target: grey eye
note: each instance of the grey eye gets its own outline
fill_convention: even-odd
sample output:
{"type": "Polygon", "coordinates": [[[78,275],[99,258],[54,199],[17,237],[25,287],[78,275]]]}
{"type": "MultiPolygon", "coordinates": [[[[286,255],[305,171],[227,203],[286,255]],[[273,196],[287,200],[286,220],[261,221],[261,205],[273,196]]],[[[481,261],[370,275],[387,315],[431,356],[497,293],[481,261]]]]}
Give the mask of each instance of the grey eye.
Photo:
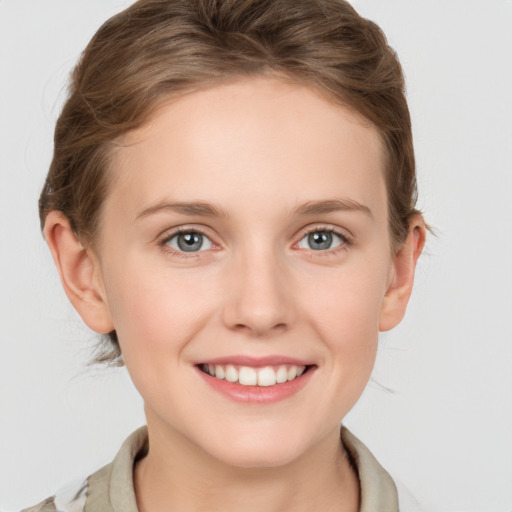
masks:
{"type": "Polygon", "coordinates": [[[185,252],[196,252],[209,249],[212,247],[212,242],[204,235],[197,232],[191,231],[189,232],[180,232],[171,237],[166,243],[170,247],[178,251],[185,252]]]}
{"type": "Polygon", "coordinates": [[[299,247],[305,249],[310,249],[319,251],[332,249],[341,245],[345,242],[344,241],[341,236],[331,231],[325,230],[321,230],[317,231],[314,231],[307,234],[299,241],[299,247]]]}

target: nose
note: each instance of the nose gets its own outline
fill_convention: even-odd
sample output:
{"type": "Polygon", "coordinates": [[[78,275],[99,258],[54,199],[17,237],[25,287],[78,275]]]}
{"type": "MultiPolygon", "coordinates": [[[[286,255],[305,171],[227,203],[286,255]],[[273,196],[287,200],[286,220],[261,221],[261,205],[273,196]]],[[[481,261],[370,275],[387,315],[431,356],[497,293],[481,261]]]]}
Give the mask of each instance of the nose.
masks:
{"type": "Polygon", "coordinates": [[[264,253],[261,251],[257,254],[253,253],[239,258],[228,270],[229,275],[226,281],[227,289],[222,292],[225,298],[222,314],[224,324],[230,329],[255,337],[263,337],[288,330],[296,318],[292,283],[285,265],[279,261],[273,251],[269,250],[264,253]]]}

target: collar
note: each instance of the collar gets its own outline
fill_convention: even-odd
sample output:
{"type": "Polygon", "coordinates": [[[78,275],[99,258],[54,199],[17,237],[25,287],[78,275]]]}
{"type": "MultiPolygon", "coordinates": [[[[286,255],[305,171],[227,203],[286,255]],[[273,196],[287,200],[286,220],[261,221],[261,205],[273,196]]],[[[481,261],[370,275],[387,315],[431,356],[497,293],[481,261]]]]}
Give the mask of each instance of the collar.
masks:
{"type": "MultiPolygon", "coordinates": [[[[135,461],[146,453],[148,449],[148,439],[147,428],[143,426],[130,435],[124,442],[112,463],[99,470],[88,478],[88,489],[84,512],[93,512],[99,510],[106,512],[138,512],[133,484],[133,468],[135,461]]],[[[391,477],[375,458],[364,444],[345,427],[341,426],[340,435],[341,441],[349,454],[359,477],[361,492],[361,505],[360,512],[398,512],[398,499],[395,485],[391,477]]]]}

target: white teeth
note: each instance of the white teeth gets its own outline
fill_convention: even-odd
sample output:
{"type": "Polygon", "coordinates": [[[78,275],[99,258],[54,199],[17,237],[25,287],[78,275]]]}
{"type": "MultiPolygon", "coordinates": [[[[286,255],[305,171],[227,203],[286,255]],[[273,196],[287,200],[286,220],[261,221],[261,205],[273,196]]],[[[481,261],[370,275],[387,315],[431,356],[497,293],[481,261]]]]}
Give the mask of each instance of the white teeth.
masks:
{"type": "Polygon", "coordinates": [[[257,385],[257,373],[253,368],[242,366],[239,371],[239,383],[242,385],[257,385]]]}
{"type": "Polygon", "coordinates": [[[226,368],[225,375],[225,379],[230,382],[234,382],[233,383],[238,381],[238,372],[234,366],[232,365],[227,365],[226,368]]]}
{"type": "Polygon", "coordinates": [[[287,377],[288,381],[293,380],[297,375],[297,368],[296,366],[292,366],[288,369],[287,373],[287,377]]]}
{"type": "Polygon", "coordinates": [[[277,379],[275,371],[270,367],[266,367],[259,370],[257,376],[257,382],[259,386],[271,386],[275,384],[277,379]]]}
{"type": "Polygon", "coordinates": [[[216,365],[215,368],[215,376],[219,379],[224,379],[225,377],[225,373],[224,368],[220,365],[216,365]]]}
{"type": "Polygon", "coordinates": [[[280,366],[276,374],[276,382],[279,383],[283,383],[287,381],[288,379],[288,374],[286,366],[280,366]]]}
{"type": "Polygon", "coordinates": [[[276,368],[275,367],[267,366],[259,369],[246,366],[242,366],[238,369],[233,365],[212,365],[204,364],[202,367],[203,371],[220,380],[224,379],[232,383],[238,383],[245,386],[259,386],[266,387],[291,381],[301,376],[306,371],[306,366],[290,366],[282,365],[276,368]]]}

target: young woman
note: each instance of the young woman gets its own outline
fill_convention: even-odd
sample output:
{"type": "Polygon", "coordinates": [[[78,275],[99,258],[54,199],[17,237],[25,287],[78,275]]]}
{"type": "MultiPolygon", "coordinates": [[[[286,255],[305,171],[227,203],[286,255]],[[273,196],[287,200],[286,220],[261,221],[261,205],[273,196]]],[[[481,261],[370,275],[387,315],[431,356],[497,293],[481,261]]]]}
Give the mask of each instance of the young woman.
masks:
{"type": "Polygon", "coordinates": [[[144,401],[147,425],[126,440],[113,462],[95,473],[66,495],[57,494],[29,511],[104,511],[233,510],[381,512],[399,511],[401,501],[394,482],[365,446],[339,423],[364,391],[375,360],[379,332],[394,328],[403,318],[412,287],[415,265],[425,241],[425,223],[415,207],[416,187],[411,129],[400,64],[377,25],[360,17],[344,0],[141,0],[105,23],[89,43],[73,73],[71,89],[56,127],[54,157],[40,201],[42,227],[69,299],[89,328],[104,335],[104,351],[97,360],[124,363],[144,401]]]}

